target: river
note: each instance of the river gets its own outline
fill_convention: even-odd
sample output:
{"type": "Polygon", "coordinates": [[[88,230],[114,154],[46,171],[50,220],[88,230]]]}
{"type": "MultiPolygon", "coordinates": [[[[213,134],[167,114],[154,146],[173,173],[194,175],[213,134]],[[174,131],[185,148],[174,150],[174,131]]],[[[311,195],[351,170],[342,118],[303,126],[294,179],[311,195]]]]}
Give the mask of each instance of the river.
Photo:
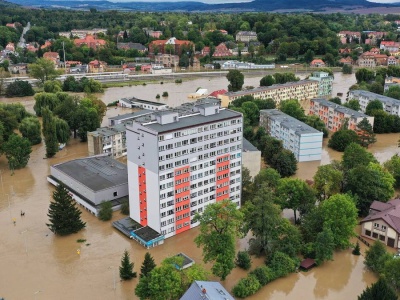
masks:
{"type": "MultiPolygon", "coordinates": [[[[53,188],[46,180],[51,165],[87,155],[87,144],[73,140],[52,159],[45,159],[45,149],[44,144],[34,146],[28,166],[11,174],[7,167],[5,156],[0,157],[1,184],[0,189],[0,297],[17,300],[34,299],[137,299],[134,295],[134,288],[139,279],[120,283],[118,269],[123,251],[128,250],[135,265],[134,269],[139,272],[146,250],[137,243],[127,238],[112,228],[111,222],[101,222],[83,209],[81,218],[87,223],[87,227],[79,233],[65,237],[54,236],[46,226],[48,208],[53,188]],[[86,239],[85,243],[78,243],[77,239],[86,239]],[[21,209],[25,212],[25,217],[20,216],[21,209]],[[14,226],[12,219],[17,220],[14,226]]],[[[363,267],[363,257],[352,256],[349,250],[336,253],[333,261],[306,273],[296,273],[270,283],[249,299],[355,299],[366,286],[376,281],[375,276],[363,267]]],[[[132,96],[149,100],[155,100],[155,95],[167,90],[170,97],[161,100],[173,107],[187,101],[187,95],[196,91],[197,87],[206,88],[211,91],[227,87],[227,80],[222,77],[193,79],[180,84],[170,83],[107,89],[101,96],[104,102],[108,103],[120,98],[132,96]]],[[[199,229],[194,229],[169,239],[162,245],[150,250],[157,264],[167,257],[180,252],[186,253],[198,263],[202,263],[201,250],[192,242],[199,229]]],[[[397,151],[398,134],[378,135],[378,142],[369,149],[382,161],[387,159],[397,151]]],[[[311,179],[319,164],[327,164],[333,159],[340,159],[340,154],[325,147],[322,162],[300,163],[297,174],[298,178],[311,179]]],[[[336,74],[334,92],[339,91],[346,93],[348,86],[355,82],[354,76],[336,74]]],[[[222,284],[230,291],[232,287],[246,272],[236,268],[222,284]]],[[[29,110],[33,112],[33,98],[0,100],[8,103],[21,101],[29,110]]],[[[129,112],[129,109],[112,108],[107,111],[107,117],[129,112]]],[[[257,86],[261,77],[245,78],[245,85],[257,86]]],[[[246,239],[237,241],[237,249],[245,249],[247,245],[246,239]]],[[[253,266],[262,264],[263,260],[259,258],[253,258],[253,266]]],[[[120,213],[115,212],[113,221],[123,217],[120,213]]]]}

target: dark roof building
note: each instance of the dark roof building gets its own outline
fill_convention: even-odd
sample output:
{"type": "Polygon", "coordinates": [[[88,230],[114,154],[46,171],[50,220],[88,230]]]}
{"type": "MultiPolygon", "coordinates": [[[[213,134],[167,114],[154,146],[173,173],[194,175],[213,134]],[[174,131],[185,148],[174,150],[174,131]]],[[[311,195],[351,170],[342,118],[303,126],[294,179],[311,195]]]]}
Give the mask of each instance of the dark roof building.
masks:
{"type": "Polygon", "coordinates": [[[234,300],[234,299],[219,282],[205,281],[194,281],[190,287],[180,299],[181,300],[234,300]]]}

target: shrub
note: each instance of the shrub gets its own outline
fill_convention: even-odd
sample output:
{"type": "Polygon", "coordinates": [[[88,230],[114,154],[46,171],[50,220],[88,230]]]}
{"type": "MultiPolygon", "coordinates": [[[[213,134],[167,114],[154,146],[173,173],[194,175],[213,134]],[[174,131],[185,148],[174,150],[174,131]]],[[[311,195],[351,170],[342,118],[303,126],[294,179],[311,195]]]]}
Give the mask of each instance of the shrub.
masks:
{"type": "Polygon", "coordinates": [[[247,251],[240,251],[237,253],[237,257],[235,261],[236,265],[241,268],[245,270],[249,270],[251,267],[251,259],[247,251]]]}
{"type": "Polygon", "coordinates": [[[262,286],[263,286],[276,279],[274,272],[269,267],[265,266],[261,266],[257,268],[250,272],[250,274],[254,275],[262,286]]]}
{"type": "Polygon", "coordinates": [[[162,95],[162,97],[168,97],[168,92],[164,91],[162,95]]]}
{"type": "Polygon", "coordinates": [[[11,83],[7,86],[6,91],[5,93],[7,97],[12,97],[31,96],[35,94],[31,84],[27,81],[15,80],[15,81],[11,83]]]}
{"type": "Polygon", "coordinates": [[[100,210],[98,216],[99,219],[103,221],[106,221],[111,220],[113,211],[112,208],[112,203],[109,201],[103,201],[100,205],[100,210]]]}
{"type": "Polygon", "coordinates": [[[156,99],[159,99],[160,97],[160,95],[158,93],[156,96],[156,99]]]}
{"type": "Polygon", "coordinates": [[[287,255],[281,252],[278,251],[274,253],[270,262],[270,267],[273,271],[276,277],[281,277],[285,276],[290,273],[294,272],[296,269],[296,264],[294,260],[287,255]]]}
{"type": "Polygon", "coordinates": [[[177,79],[176,78],[175,83],[182,83],[182,79],[177,79]]]}
{"type": "Polygon", "coordinates": [[[125,215],[129,215],[130,211],[129,206],[129,201],[125,200],[125,202],[124,200],[121,206],[121,213],[125,215]]]}
{"type": "Polygon", "coordinates": [[[352,252],[353,255],[360,255],[360,246],[358,240],[356,244],[356,245],[352,252]]]}
{"type": "Polygon", "coordinates": [[[235,297],[237,297],[244,298],[254,294],[261,288],[261,284],[260,283],[254,275],[250,275],[246,277],[241,279],[240,280],[234,287],[233,286],[232,292],[235,297]]]}
{"type": "Polygon", "coordinates": [[[160,83],[160,84],[164,84],[162,80],[160,83]]]}

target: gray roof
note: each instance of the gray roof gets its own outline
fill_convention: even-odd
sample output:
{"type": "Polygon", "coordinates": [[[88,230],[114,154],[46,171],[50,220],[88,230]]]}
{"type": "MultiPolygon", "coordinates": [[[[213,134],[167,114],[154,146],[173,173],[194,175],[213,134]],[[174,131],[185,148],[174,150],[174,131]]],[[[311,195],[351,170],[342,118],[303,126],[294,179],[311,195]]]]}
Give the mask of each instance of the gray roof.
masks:
{"type": "Polygon", "coordinates": [[[322,98],[315,98],[311,101],[317,102],[321,105],[329,107],[331,107],[336,111],[353,116],[356,118],[368,118],[369,116],[361,112],[356,111],[351,109],[335,103],[322,98]]]}
{"type": "Polygon", "coordinates": [[[269,118],[280,123],[280,126],[285,127],[285,128],[294,130],[297,135],[305,134],[309,134],[322,133],[316,129],[290,116],[276,109],[265,109],[267,110],[262,110],[261,109],[260,114],[268,115],[268,119],[269,118]]]}
{"type": "Polygon", "coordinates": [[[244,35],[253,36],[257,36],[257,33],[253,31],[240,31],[236,34],[239,35],[244,35]]]}
{"type": "Polygon", "coordinates": [[[233,92],[229,92],[224,95],[231,96],[238,96],[251,94],[253,93],[276,89],[285,87],[289,87],[306,84],[307,83],[318,83],[318,81],[314,80],[299,80],[301,81],[292,82],[288,82],[284,84],[276,84],[269,86],[258,87],[253,89],[241,91],[233,92]]]}
{"type": "Polygon", "coordinates": [[[72,160],[67,162],[54,165],[52,167],[79,182],[93,191],[97,191],[128,183],[128,179],[127,166],[124,164],[107,156],[93,156],[84,158],[72,160]]]}
{"type": "Polygon", "coordinates": [[[375,203],[380,201],[374,201],[370,208],[378,210],[383,209],[377,212],[372,212],[365,218],[360,222],[362,223],[375,220],[382,219],[390,226],[400,235],[400,199],[394,199],[390,201],[385,205],[375,203]]]}
{"type": "Polygon", "coordinates": [[[190,287],[180,299],[181,300],[234,300],[234,299],[219,282],[207,281],[194,281],[190,287]]]}
{"type": "Polygon", "coordinates": [[[164,106],[167,104],[163,103],[157,102],[146,100],[139,99],[134,97],[130,97],[132,98],[123,98],[119,100],[122,100],[129,103],[134,104],[136,103],[145,104],[156,106],[164,106]]]}
{"type": "Polygon", "coordinates": [[[254,145],[250,143],[247,139],[243,138],[243,151],[248,152],[248,151],[250,152],[255,151],[259,151],[254,145]]]}
{"type": "Polygon", "coordinates": [[[120,120],[131,119],[136,117],[141,116],[145,114],[148,114],[154,112],[151,110],[144,109],[139,111],[131,113],[120,115],[113,117],[109,117],[109,120],[120,120]]]}
{"type": "Polygon", "coordinates": [[[97,130],[95,131],[90,132],[90,134],[98,136],[112,136],[118,133],[126,131],[126,124],[122,123],[120,124],[118,124],[111,127],[105,127],[97,128],[97,130]]]}
{"type": "Polygon", "coordinates": [[[400,106],[400,100],[398,100],[394,98],[389,97],[374,93],[368,91],[360,90],[352,90],[354,91],[350,91],[350,94],[357,96],[361,96],[366,97],[371,100],[378,100],[386,104],[387,105],[396,106],[400,106]]]}
{"type": "Polygon", "coordinates": [[[223,120],[234,118],[241,116],[238,112],[227,109],[222,109],[217,113],[212,115],[204,116],[198,113],[192,115],[184,116],[179,117],[179,121],[167,124],[162,125],[156,122],[144,125],[147,127],[159,133],[172,131],[183,128],[187,128],[200,125],[223,120]]]}

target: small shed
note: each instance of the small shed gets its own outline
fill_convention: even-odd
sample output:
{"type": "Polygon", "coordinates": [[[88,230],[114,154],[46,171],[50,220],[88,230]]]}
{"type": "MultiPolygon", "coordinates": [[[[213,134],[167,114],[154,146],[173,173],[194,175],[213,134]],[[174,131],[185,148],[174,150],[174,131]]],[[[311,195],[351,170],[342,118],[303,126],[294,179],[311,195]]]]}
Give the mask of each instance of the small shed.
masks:
{"type": "Polygon", "coordinates": [[[310,258],[307,258],[303,260],[300,265],[300,268],[307,271],[314,267],[316,264],[315,260],[310,258]]]}

